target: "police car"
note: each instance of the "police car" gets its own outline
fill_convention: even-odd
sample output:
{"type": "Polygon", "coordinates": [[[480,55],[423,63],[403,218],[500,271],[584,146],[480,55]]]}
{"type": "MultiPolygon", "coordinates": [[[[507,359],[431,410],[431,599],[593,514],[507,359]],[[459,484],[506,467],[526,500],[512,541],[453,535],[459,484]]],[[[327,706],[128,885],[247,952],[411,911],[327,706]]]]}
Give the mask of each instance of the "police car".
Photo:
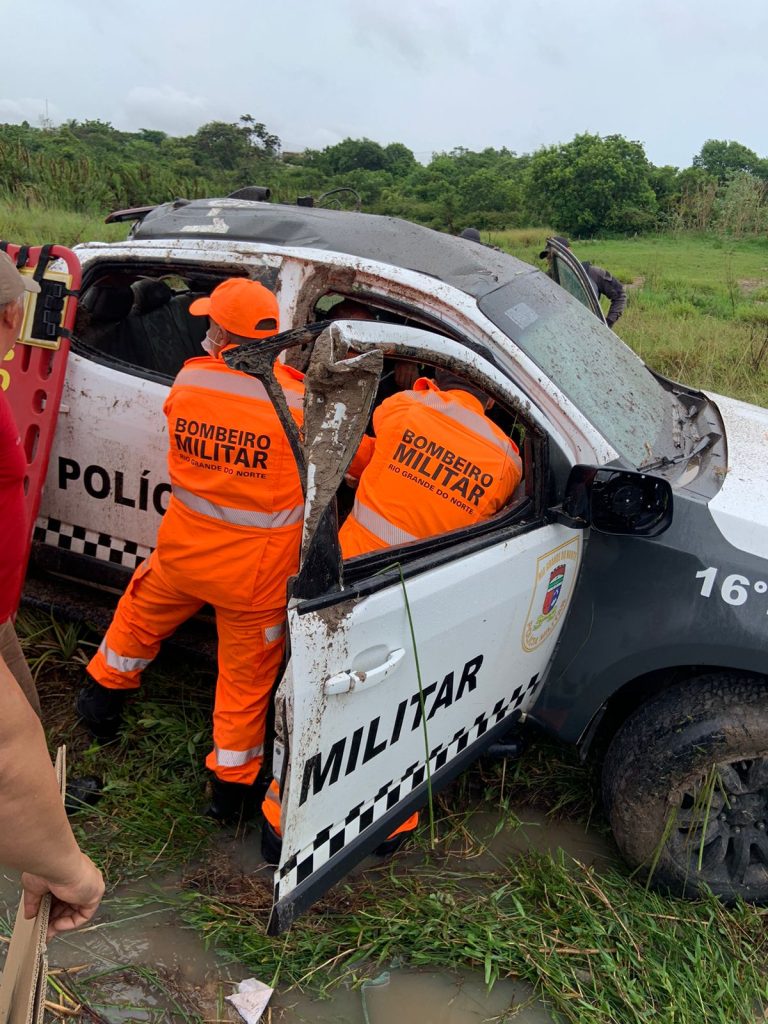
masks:
{"type": "MultiPolygon", "coordinates": [[[[488,522],[341,563],[336,535],[345,460],[366,427],[371,398],[353,410],[347,393],[335,397],[310,369],[309,402],[315,402],[314,427],[300,446],[308,502],[301,567],[289,602],[290,658],[276,692],[274,763],[282,794],[284,846],[276,873],[273,930],[285,929],[296,915],[485,749],[531,723],[602,758],[604,799],[617,843],[631,866],[653,866],[653,881],[677,893],[696,893],[703,883],[724,898],[768,899],[768,707],[765,640],[768,623],[768,411],[693,389],[654,374],[606,325],[589,281],[573,254],[552,242],[555,280],[503,252],[391,218],[231,198],[176,202],[140,212],[127,242],[77,246],[84,279],[47,479],[35,531],[34,562],[61,576],[119,588],[151,548],[169,495],[163,398],[183,359],[198,354],[205,324],[186,314],[191,300],[233,274],[256,278],[277,293],[285,335],[272,347],[305,359],[326,345],[318,367],[356,352],[350,373],[365,374],[377,360],[416,362],[424,372],[443,365],[481,387],[495,403],[492,415],[521,448],[524,478],[509,505],[488,522]],[[338,296],[368,305],[375,321],[340,321],[324,331],[304,329],[338,296]]],[[[265,374],[254,346],[238,354],[242,370],[265,374]]]]}

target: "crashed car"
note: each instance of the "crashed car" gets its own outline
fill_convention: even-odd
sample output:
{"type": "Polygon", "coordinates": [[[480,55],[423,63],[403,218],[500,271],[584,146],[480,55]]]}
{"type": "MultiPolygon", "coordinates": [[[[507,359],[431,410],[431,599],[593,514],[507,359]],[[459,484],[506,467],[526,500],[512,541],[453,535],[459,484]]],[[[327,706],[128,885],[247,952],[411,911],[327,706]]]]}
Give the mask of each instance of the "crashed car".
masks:
{"type": "MultiPolygon", "coordinates": [[[[617,844],[631,866],[653,866],[653,882],[675,892],[693,894],[706,885],[723,898],[768,899],[768,697],[766,693],[766,627],[768,623],[768,412],[675,383],[651,371],[606,325],[588,278],[573,254],[552,242],[554,277],[489,247],[390,218],[232,198],[171,203],[141,212],[127,242],[77,246],[83,280],[55,439],[34,538],[33,565],[62,577],[119,589],[151,549],[169,495],[163,399],[183,360],[199,353],[205,325],[186,314],[191,301],[231,275],[251,276],[277,293],[284,332],[268,351],[309,362],[306,437],[293,439],[308,491],[302,560],[288,603],[289,658],[275,695],[274,768],[281,788],[283,841],[271,928],[280,931],[304,908],[491,745],[532,725],[601,758],[604,801],[617,844]],[[451,369],[494,399],[493,417],[520,447],[524,479],[507,506],[487,522],[341,562],[336,533],[345,505],[343,471],[366,427],[377,386],[396,360],[451,369]],[[376,318],[309,328],[339,296],[365,304],[376,318]],[[352,352],[364,398],[354,412],[331,385],[356,375],[335,372],[352,352]]],[[[431,486],[442,455],[404,437],[401,462],[431,486]]],[[[270,377],[263,355],[249,345],[235,353],[239,369],[270,377]]],[[[191,455],[205,461],[207,439],[200,436],[191,455]]],[[[445,500],[468,501],[465,480],[445,500]]]]}

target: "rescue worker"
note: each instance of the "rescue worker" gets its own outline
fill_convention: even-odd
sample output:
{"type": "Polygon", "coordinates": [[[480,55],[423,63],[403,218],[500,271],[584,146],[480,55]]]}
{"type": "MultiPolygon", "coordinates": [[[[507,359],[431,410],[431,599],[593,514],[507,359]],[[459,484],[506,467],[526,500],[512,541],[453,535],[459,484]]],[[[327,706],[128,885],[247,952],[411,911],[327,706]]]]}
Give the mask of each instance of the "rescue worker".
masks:
{"type": "MultiPolygon", "coordinates": [[[[581,261],[597,297],[606,296],[610,303],[606,319],[608,326],[612,328],[624,312],[627,304],[627,295],[621,283],[606,270],[587,261],[581,261]]],[[[552,253],[548,246],[538,254],[540,259],[546,258],[551,270],[552,253]]],[[[561,236],[554,236],[554,240],[570,250],[571,247],[568,238],[561,236]]]]}
{"type": "MultiPolygon", "coordinates": [[[[91,678],[78,697],[77,710],[96,738],[108,742],[120,729],[124,697],[139,686],[141,673],[157,654],[163,640],[208,602],[215,609],[218,638],[218,671],[213,718],[213,748],[205,762],[213,773],[213,798],[208,813],[222,822],[252,811],[256,798],[253,786],[261,767],[267,708],[284,649],[287,578],[297,571],[303,514],[303,497],[298,472],[290,445],[262,383],[227,366],[220,353],[246,340],[268,338],[278,331],[279,311],[276,297],[259,283],[242,277],[224,281],[209,296],[195,300],[188,309],[193,316],[209,315],[209,329],[202,346],[208,354],[187,361],[176,378],[164,406],[169,432],[169,468],[173,494],[160,528],[155,551],[134,573],[100,648],[86,668],[91,678]]],[[[300,424],[303,417],[303,374],[276,361],[274,370],[294,419],[300,424]]]]}
{"type": "Polygon", "coordinates": [[[412,390],[396,394],[381,404],[372,417],[376,438],[364,437],[347,475],[359,478],[354,507],[341,529],[340,540],[344,559],[394,545],[399,545],[481,522],[494,514],[507,503],[523,474],[518,448],[484,413],[489,404],[484,394],[449,371],[437,369],[434,381],[424,377],[417,380],[412,390]]]}
{"type": "MultiPolygon", "coordinates": [[[[401,392],[385,400],[373,414],[374,438],[365,436],[347,474],[359,479],[354,506],[339,533],[343,558],[410,542],[482,522],[505,506],[523,476],[518,447],[484,414],[491,403],[483,392],[447,370],[437,369],[434,381],[421,376],[412,390],[401,392]]],[[[268,863],[279,862],[281,839],[281,803],[278,783],[273,779],[262,805],[265,822],[262,835],[262,851],[268,863]]],[[[417,827],[420,814],[416,811],[374,851],[381,856],[391,854],[417,827]]]]}

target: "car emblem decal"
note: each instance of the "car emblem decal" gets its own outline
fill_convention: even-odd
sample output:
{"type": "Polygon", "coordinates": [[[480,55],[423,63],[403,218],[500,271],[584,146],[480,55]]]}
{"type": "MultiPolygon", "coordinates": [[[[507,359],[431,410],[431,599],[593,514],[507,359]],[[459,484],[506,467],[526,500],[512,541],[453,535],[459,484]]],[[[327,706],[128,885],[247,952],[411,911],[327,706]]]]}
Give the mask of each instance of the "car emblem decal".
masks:
{"type": "Polygon", "coordinates": [[[573,587],[580,556],[580,539],[577,535],[557,548],[537,557],[535,581],[527,618],[523,628],[522,641],[523,650],[533,652],[554,633],[566,610],[573,587]]]}

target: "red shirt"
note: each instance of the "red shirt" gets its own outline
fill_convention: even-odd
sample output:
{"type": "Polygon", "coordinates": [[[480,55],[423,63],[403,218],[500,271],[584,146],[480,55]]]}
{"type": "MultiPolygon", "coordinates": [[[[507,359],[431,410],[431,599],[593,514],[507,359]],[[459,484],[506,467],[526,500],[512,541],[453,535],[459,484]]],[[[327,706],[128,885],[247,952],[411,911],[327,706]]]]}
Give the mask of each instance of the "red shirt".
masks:
{"type": "Polygon", "coordinates": [[[23,483],[26,470],[26,462],[17,427],[10,407],[4,395],[0,392],[0,523],[2,527],[2,538],[0,550],[0,624],[9,619],[15,612],[19,588],[26,560],[25,512],[23,483]]]}

